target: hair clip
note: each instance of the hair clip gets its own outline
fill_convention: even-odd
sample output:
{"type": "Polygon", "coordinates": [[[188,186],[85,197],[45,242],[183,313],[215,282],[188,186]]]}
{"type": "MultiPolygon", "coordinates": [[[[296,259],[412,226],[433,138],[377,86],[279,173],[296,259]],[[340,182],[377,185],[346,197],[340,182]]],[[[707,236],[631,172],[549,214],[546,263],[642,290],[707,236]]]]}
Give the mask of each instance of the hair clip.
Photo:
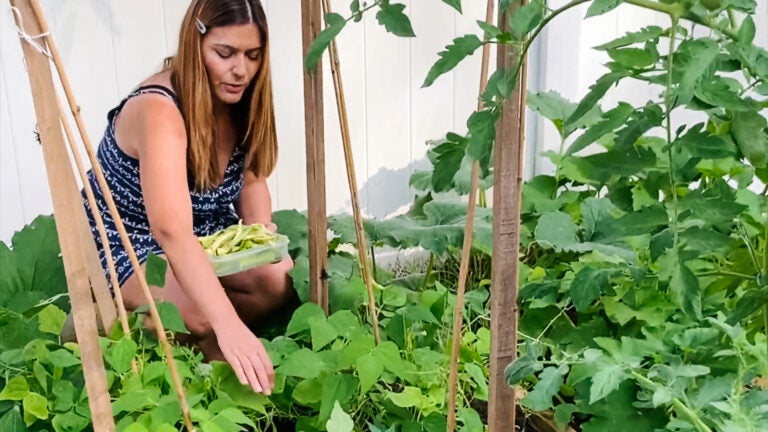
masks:
{"type": "Polygon", "coordinates": [[[207,31],[207,29],[205,25],[199,18],[195,18],[195,22],[198,29],[201,35],[204,35],[207,31]]]}

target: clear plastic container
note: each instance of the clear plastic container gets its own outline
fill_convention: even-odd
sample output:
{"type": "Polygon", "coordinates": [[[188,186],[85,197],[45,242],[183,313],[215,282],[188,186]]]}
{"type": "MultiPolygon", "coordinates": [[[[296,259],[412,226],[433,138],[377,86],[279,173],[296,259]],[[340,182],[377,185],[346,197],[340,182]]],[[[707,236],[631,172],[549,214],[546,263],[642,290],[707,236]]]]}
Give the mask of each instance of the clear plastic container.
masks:
{"type": "Polygon", "coordinates": [[[270,245],[258,245],[248,249],[221,256],[216,256],[208,255],[209,260],[218,276],[225,276],[264,265],[281,261],[288,253],[288,245],[289,241],[287,236],[280,234],[276,234],[276,239],[274,243],[270,245]]]}

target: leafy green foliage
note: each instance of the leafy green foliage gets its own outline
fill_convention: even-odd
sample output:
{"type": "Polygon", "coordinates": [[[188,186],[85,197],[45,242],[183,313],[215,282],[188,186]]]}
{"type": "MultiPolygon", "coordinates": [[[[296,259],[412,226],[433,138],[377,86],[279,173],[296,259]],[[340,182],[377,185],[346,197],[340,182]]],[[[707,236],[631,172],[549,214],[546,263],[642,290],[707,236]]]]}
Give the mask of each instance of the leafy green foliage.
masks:
{"type": "Polygon", "coordinates": [[[473,34],[468,34],[454,39],[452,44],[448,45],[445,50],[438,53],[440,58],[430,69],[421,87],[430,87],[438,77],[450,71],[458,65],[463,59],[472,54],[483,45],[483,41],[473,34]]]}

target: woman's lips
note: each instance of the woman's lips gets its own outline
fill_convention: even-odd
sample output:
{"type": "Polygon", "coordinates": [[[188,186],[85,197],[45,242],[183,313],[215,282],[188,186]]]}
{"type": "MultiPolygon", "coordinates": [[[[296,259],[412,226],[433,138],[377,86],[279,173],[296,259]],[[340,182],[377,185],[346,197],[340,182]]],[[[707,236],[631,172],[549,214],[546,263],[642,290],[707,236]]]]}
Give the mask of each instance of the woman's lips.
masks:
{"type": "Polygon", "coordinates": [[[243,90],[245,86],[243,85],[224,83],[223,86],[226,92],[231,93],[239,93],[243,90]]]}

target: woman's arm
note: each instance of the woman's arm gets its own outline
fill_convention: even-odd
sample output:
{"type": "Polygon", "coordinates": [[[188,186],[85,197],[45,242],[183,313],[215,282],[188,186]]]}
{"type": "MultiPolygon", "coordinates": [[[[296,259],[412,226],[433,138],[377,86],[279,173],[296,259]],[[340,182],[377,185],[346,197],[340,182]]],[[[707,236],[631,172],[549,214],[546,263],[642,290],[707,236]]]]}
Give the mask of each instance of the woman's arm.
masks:
{"type": "Polygon", "coordinates": [[[271,197],[266,178],[255,176],[252,172],[247,170],[245,174],[244,185],[240,198],[236,202],[235,207],[244,224],[252,224],[259,223],[263,224],[274,231],[276,228],[272,222],[272,208],[271,197]]]}
{"type": "Polygon", "coordinates": [[[164,252],[172,270],[186,295],[194,302],[206,317],[217,337],[222,352],[243,384],[249,383],[254,390],[269,393],[273,384],[272,365],[259,339],[242,323],[211,266],[194,233],[191,200],[187,180],[186,155],[186,134],[182,117],[173,103],[164,97],[155,95],[143,95],[131,99],[125,106],[118,124],[119,140],[138,155],[142,193],[151,230],[164,252]]]}

